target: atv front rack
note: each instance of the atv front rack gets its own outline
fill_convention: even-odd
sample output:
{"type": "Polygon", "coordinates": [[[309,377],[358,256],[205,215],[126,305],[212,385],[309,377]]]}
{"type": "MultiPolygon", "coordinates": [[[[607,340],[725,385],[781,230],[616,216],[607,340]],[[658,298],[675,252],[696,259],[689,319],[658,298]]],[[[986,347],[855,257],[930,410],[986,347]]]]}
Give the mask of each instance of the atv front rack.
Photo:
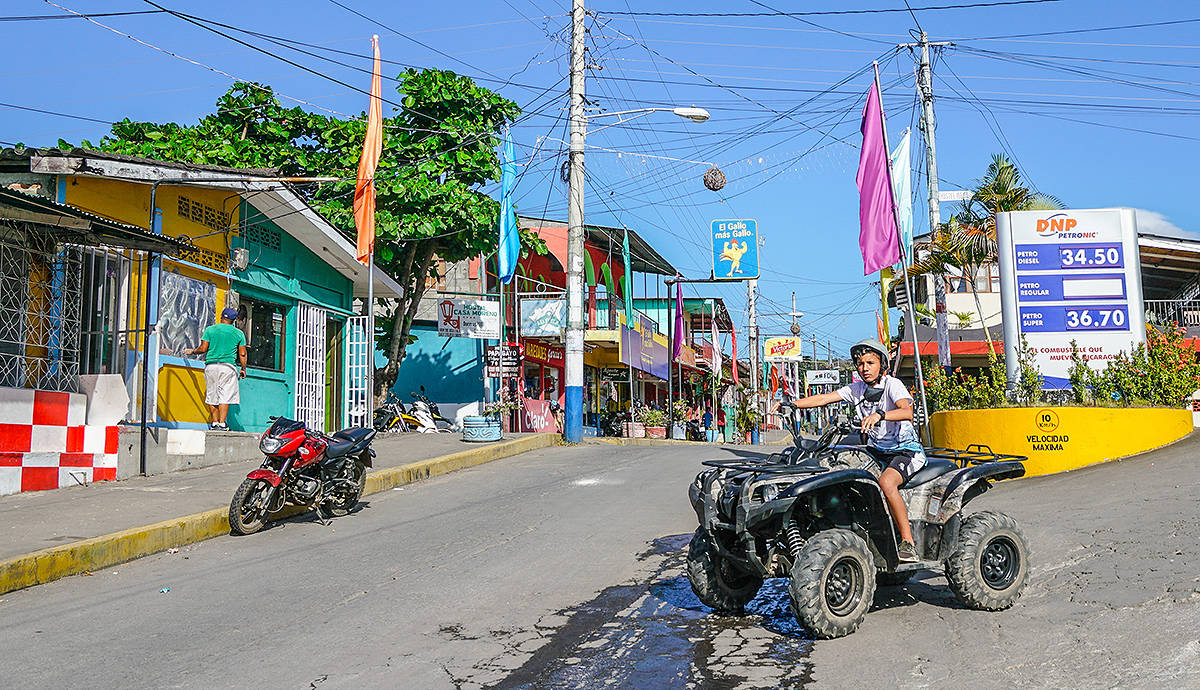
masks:
{"type": "Polygon", "coordinates": [[[758,473],[773,474],[815,474],[829,471],[829,468],[817,465],[756,462],[745,460],[708,460],[701,463],[703,465],[716,468],[758,473]]]}
{"type": "Polygon", "coordinates": [[[1028,460],[1027,456],[996,453],[988,446],[983,444],[969,444],[965,450],[960,450],[938,447],[925,448],[925,454],[927,458],[949,460],[963,468],[973,465],[979,465],[993,462],[1012,461],[1024,462],[1028,460]]]}

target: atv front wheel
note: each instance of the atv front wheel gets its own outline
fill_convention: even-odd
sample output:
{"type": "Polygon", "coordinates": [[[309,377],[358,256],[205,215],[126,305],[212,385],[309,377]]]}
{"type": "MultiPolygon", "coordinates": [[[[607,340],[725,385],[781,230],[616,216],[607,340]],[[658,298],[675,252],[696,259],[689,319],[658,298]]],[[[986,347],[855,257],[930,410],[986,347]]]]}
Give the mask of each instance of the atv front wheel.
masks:
{"type": "Polygon", "coordinates": [[[1017,522],[1011,517],[999,512],[985,511],[972,515],[963,521],[954,550],[945,563],[945,573],[951,588],[961,603],[972,609],[998,611],[1010,607],[1021,594],[1028,581],[1028,544],[1017,522]]]}
{"type": "Polygon", "coordinates": [[[826,639],[844,636],[854,632],[861,623],[872,603],[876,587],[874,560],[866,542],[859,535],[847,530],[834,529],[819,533],[805,543],[791,571],[789,592],[793,614],[799,623],[819,638],[826,639]]]}
{"type": "Polygon", "coordinates": [[[687,560],[687,575],[693,591],[702,603],[720,613],[740,613],[746,603],[753,599],[763,583],[762,578],[737,568],[719,554],[711,537],[704,528],[699,527],[690,542],[687,560]]]}

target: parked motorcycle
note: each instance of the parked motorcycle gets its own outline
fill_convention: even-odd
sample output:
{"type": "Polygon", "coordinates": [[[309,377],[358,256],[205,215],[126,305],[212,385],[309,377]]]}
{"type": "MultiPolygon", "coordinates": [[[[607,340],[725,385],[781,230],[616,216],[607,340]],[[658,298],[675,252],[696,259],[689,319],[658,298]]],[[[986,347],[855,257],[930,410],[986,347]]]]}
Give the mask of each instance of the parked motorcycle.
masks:
{"type": "Polygon", "coordinates": [[[447,426],[440,424],[431,412],[430,404],[413,392],[414,401],[410,407],[411,413],[417,421],[416,431],[420,433],[452,433],[452,430],[447,426]]]}
{"type": "Polygon", "coordinates": [[[307,429],[303,422],[276,416],[271,426],[260,438],[260,450],[266,455],[262,467],[250,472],[235,493],[229,509],[229,522],[233,533],[248,535],[261,530],[270,515],[279,512],[286,504],[315,509],[320,520],[324,523],[327,515],[338,517],[348,514],[358,503],[365,487],[367,468],[372,467],[374,454],[371,443],[377,432],[373,429],[348,428],[329,435],[307,429]]]}
{"type": "Polygon", "coordinates": [[[373,427],[378,432],[405,432],[413,430],[418,424],[417,419],[406,411],[403,404],[395,394],[389,391],[387,398],[381,406],[374,411],[373,420],[373,427]]]}
{"type": "MultiPolygon", "coordinates": [[[[446,433],[453,431],[455,427],[454,423],[441,415],[437,404],[433,402],[426,396],[423,384],[420,388],[420,393],[413,392],[409,393],[414,400],[410,407],[410,413],[419,420],[418,409],[418,404],[422,405],[429,415],[433,423],[434,428],[439,432],[446,433]]],[[[422,431],[418,427],[417,431],[422,431]]]]}

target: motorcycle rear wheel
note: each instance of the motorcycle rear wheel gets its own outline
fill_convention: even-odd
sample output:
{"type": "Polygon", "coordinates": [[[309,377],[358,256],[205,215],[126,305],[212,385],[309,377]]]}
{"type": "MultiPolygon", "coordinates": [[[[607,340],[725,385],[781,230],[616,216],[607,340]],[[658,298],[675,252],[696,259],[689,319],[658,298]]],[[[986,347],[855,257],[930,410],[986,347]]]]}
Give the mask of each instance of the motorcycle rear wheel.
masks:
{"type": "Polygon", "coordinates": [[[352,475],[347,478],[354,482],[354,488],[339,491],[336,498],[331,498],[326,505],[329,514],[335,517],[341,517],[349,514],[358,503],[365,488],[366,471],[365,466],[358,462],[350,463],[352,475]]]}
{"type": "Polygon", "coordinates": [[[269,514],[269,508],[266,504],[267,494],[271,488],[270,483],[263,479],[253,479],[247,478],[241,484],[235,493],[230,506],[228,519],[231,529],[235,534],[246,535],[252,534],[262,529],[269,514]]]}

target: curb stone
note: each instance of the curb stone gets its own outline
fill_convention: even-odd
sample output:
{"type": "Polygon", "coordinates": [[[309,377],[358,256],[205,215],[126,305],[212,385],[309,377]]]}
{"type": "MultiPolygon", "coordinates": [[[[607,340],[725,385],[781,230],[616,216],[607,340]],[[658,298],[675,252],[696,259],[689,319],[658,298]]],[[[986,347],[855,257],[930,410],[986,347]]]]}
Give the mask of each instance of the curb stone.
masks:
{"type": "MultiPolygon", "coordinates": [[[[218,508],[49,548],[0,561],[0,594],[49,582],[65,577],[122,563],[175,547],[229,534],[228,508],[218,508]]],[[[435,476],[554,445],[558,438],[557,434],[542,433],[470,449],[401,466],[373,471],[368,474],[364,494],[369,495],[435,476]]],[[[281,518],[303,510],[283,511],[281,518]]]]}

